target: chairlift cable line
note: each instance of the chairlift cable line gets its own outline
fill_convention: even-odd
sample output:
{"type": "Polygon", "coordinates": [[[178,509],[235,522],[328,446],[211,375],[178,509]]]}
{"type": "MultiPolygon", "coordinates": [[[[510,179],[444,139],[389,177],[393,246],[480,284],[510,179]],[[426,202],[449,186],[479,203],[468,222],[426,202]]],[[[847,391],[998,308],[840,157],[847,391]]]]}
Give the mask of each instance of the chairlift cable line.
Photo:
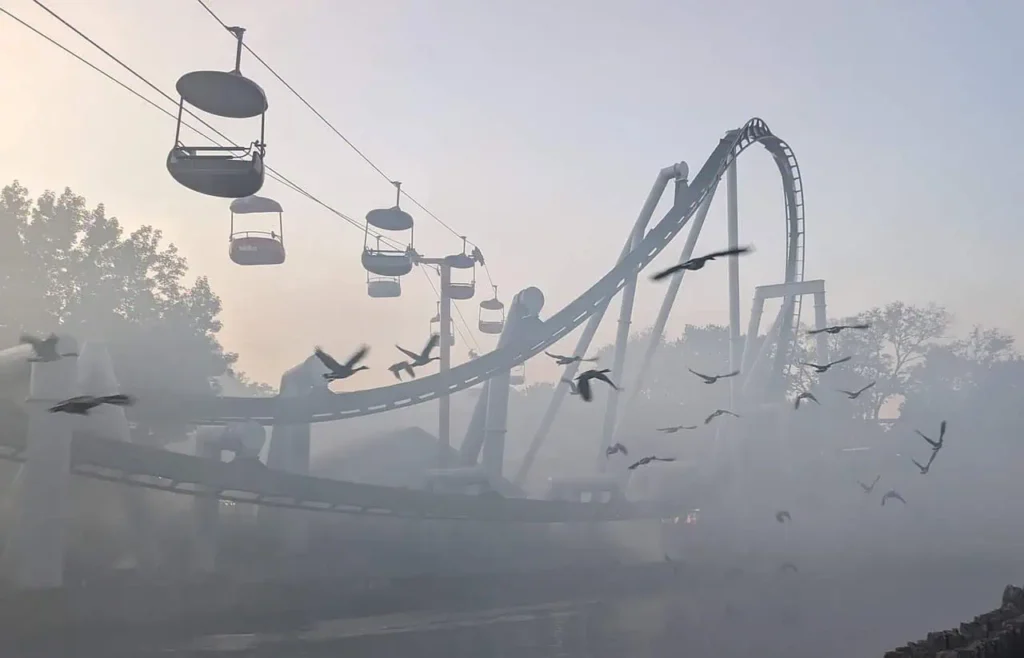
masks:
{"type": "MultiPolygon", "coordinates": [[[[467,344],[471,341],[478,352],[480,348],[468,325],[454,301],[450,301],[451,307],[456,311],[470,336],[470,340],[467,340],[466,336],[459,327],[452,319],[452,326],[462,341],[467,344]]],[[[438,300],[440,300],[440,295],[438,289],[433,282],[426,270],[422,270],[426,279],[438,300]]]]}
{"type": "MultiPolygon", "coordinates": [[[[5,9],[0,8],[1,12],[110,80],[172,118],[177,119],[175,115],[139,92],[57,41],[5,9]]],[[[61,23],[172,103],[177,105],[177,101],[145,77],[52,10],[39,0],[32,1],[61,23]]],[[[360,230],[364,230],[363,223],[340,211],[315,196],[270,166],[266,166],[266,170],[272,179],[299,193],[360,230]]],[[[236,147],[239,145],[219,130],[187,108],[185,112],[222,139],[236,147]]],[[[405,247],[385,236],[371,231],[370,235],[397,249],[405,247]]],[[[188,123],[182,122],[184,126],[214,144],[222,146],[219,142],[188,123]]]]}
{"type": "MultiPolygon", "coordinates": [[[[390,177],[361,150],[339,130],[301,94],[291,85],[272,67],[264,60],[247,44],[243,42],[242,46],[251,55],[312,112],[334,133],[374,170],[390,184],[394,184],[395,180],[390,177]]],[[[466,241],[469,245],[479,248],[473,241],[466,239],[464,235],[454,229],[407,192],[404,188],[399,188],[399,193],[456,237],[466,241]]],[[[230,31],[230,27],[214,12],[204,0],[196,0],[206,12],[223,28],[230,31]]],[[[487,277],[490,281],[490,273],[487,277]]]]}
{"type": "MultiPolygon", "coordinates": [[[[4,8],[0,7],[0,11],[23,26],[153,107],[173,119],[177,119],[176,115],[98,66],[4,8]]],[[[172,103],[174,99],[144,76],[38,0],[33,1],[61,23],[172,103]]],[[[360,230],[364,230],[363,224],[350,216],[334,208],[271,167],[265,166],[272,179],[316,203],[360,230]]],[[[239,145],[209,123],[186,108],[186,112],[221,138],[235,146],[239,145]]],[[[181,124],[201,137],[218,146],[223,144],[184,120],[181,124]]],[[[452,305],[474,344],[479,350],[479,346],[458,306],[453,303],[452,305]]],[[[401,249],[405,247],[383,235],[371,231],[370,235],[396,249],[401,249]]],[[[436,298],[440,301],[440,296],[432,281],[427,277],[436,298]]],[[[455,326],[463,342],[471,342],[455,326]]]]}

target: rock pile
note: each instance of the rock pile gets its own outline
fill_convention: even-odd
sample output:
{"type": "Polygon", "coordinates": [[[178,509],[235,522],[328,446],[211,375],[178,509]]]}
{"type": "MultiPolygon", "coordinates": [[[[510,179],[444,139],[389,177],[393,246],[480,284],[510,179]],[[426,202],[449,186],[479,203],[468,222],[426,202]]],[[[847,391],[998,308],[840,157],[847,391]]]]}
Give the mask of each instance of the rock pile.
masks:
{"type": "Polygon", "coordinates": [[[1009,585],[1004,589],[1001,608],[975,617],[973,621],[964,623],[957,629],[929,633],[925,640],[914,642],[886,653],[884,658],[1024,658],[1024,588],[1009,585]]]}

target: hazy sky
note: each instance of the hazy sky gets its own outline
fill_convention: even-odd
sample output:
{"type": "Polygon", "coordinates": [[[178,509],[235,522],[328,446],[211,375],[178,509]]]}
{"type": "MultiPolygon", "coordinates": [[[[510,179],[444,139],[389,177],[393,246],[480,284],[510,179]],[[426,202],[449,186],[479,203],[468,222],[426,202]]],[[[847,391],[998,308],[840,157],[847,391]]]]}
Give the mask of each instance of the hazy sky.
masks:
{"type": "MultiPolygon", "coordinates": [[[[945,303],[963,322],[1001,325],[1024,338],[1024,302],[1014,258],[1024,235],[1016,186],[1024,177],[1012,130],[1024,114],[1019,31],[1024,5],[1014,2],[823,0],[786,1],[594,0],[210,0],[225,22],[248,27],[247,42],[374,161],[439,216],[482,247],[502,297],[533,284],[547,293],[546,316],[571,301],[611,267],[658,170],[681,159],[697,171],[724,132],[757,115],[792,146],[803,168],[807,206],[807,278],[825,278],[831,315],[897,300],[945,303]]],[[[243,269],[227,260],[228,203],[178,187],[163,166],[174,136],[174,122],[10,20],[0,15],[0,182],[19,179],[34,192],[69,186],[131,227],[152,223],[187,256],[194,273],[207,275],[225,303],[223,341],[252,376],[273,382],[317,343],[343,354],[365,339],[377,348],[370,358],[381,369],[357,385],[385,382],[395,340],[416,347],[424,338],[436,301],[421,273],[407,276],[400,300],[369,300],[359,259],[362,232],[269,179],[262,192],[285,205],[286,265],[243,269]]],[[[48,5],[161,87],[171,92],[178,76],[196,68],[231,69],[232,39],[192,0],[49,0],[48,5]]],[[[267,162],[329,204],[361,220],[367,209],[392,204],[391,188],[250,57],[242,68],[268,91],[267,162]]],[[[739,161],[741,238],[759,249],[741,264],[745,318],[754,286],[779,282],[784,268],[784,213],[778,172],[760,148],[739,161]]],[[[727,322],[727,278],[724,264],[686,280],[669,332],[689,323],[727,322]]],[[[27,0],[3,0],[8,9],[142,91],[144,86],[27,0]]],[[[459,248],[458,239],[412,207],[417,221],[416,244],[422,253],[437,254],[459,248]]],[[[725,244],[725,193],[713,207],[697,251],[725,244]]],[[[649,325],[659,305],[661,286],[641,283],[634,327],[649,325]]],[[[255,138],[254,124],[214,120],[236,142],[255,138]]],[[[477,302],[465,303],[461,311],[475,327],[477,302]]],[[[530,373],[552,376],[551,366],[530,363],[530,373]]],[[[600,337],[610,341],[615,322],[607,321],[600,337]]],[[[682,239],[659,262],[676,259],[682,239]]],[[[476,335],[483,350],[495,339],[476,335]]]]}

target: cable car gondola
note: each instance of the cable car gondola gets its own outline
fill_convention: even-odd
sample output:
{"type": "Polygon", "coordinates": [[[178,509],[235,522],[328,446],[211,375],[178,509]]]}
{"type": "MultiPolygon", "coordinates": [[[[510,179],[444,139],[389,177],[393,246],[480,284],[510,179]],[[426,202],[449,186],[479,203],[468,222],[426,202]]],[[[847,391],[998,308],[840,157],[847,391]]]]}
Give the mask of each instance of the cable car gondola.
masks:
{"type": "Polygon", "coordinates": [[[396,298],[401,296],[401,283],[399,277],[376,276],[367,272],[367,288],[369,297],[374,298],[396,298]]]}
{"type": "MultiPolygon", "coordinates": [[[[401,261],[391,257],[395,252],[381,249],[381,236],[377,236],[376,248],[371,250],[364,248],[362,259],[364,267],[367,271],[366,279],[368,296],[372,298],[395,298],[401,296],[401,281],[398,275],[376,274],[377,271],[396,272],[401,272],[405,271],[401,261]]],[[[407,262],[412,263],[411,256],[407,262]]]]}
{"type": "Polygon", "coordinates": [[[501,334],[504,327],[505,317],[504,304],[497,298],[497,287],[495,284],[493,298],[480,302],[478,316],[478,328],[482,333],[494,335],[501,334]]]}
{"type": "Polygon", "coordinates": [[[234,200],[230,205],[231,219],[229,238],[229,255],[232,261],[240,265],[275,265],[284,263],[286,256],[283,240],[283,209],[277,201],[259,196],[250,196],[234,200]],[[235,231],[235,215],[276,213],[278,217],[278,231],[235,231]]]}
{"type": "MultiPolygon", "coordinates": [[[[430,335],[436,334],[440,335],[440,302],[437,302],[437,313],[430,320],[430,335]]],[[[455,338],[454,323],[453,319],[449,318],[449,343],[448,341],[449,346],[454,346],[455,342],[455,338]]]]}
{"type": "Polygon", "coordinates": [[[198,193],[225,198],[240,198],[250,196],[259,191],[264,183],[265,131],[265,115],[268,105],[266,94],[260,86],[240,73],[240,62],[245,28],[233,27],[228,29],[237,39],[235,66],[233,71],[196,71],[185,74],[175,84],[180,97],[174,145],[168,154],[166,164],[168,171],[179,184],[198,193]],[[260,137],[248,146],[233,145],[219,146],[188,146],[181,141],[182,118],[186,103],[212,115],[234,119],[260,118],[260,137]]]}
{"type": "MultiPolygon", "coordinates": [[[[386,278],[396,279],[409,273],[413,266],[413,234],[414,222],[411,216],[399,207],[401,182],[393,182],[397,192],[396,205],[390,208],[382,208],[369,211],[366,216],[366,225],[364,233],[364,246],[361,258],[362,266],[371,274],[386,278]],[[409,242],[406,248],[384,248],[381,244],[382,235],[371,233],[371,226],[382,231],[393,232],[409,231],[409,242]],[[375,247],[370,246],[371,237],[375,239],[375,247]]],[[[368,293],[370,289],[371,277],[368,277],[368,293]]],[[[389,286],[381,285],[378,289],[382,290],[389,286]]],[[[389,290],[395,289],[392,284],[389,290]]],[[[370,296],[378,296],[371,293],[370,296]]]]}
{"type": "Polygon", "coordinates": [[[445,258],[445,263],[452,271],[453,280],[449,284],[449,297],[454,300],[468,300],[473,298],[475,294],[475,281],[476,250],[471,254],[466,254],[466,246],[467,240],[463,236],[463,253],[451,255],[445,258]],[[458,281],[454,279],[456,270],[468,270],[471,272],[469,281],[458,281]]]}
{"type": "Polygon", "coordinates": [[[517,386],[525,384],[525,362],[511,368],[509,382],[511,386],[517,386]]]}

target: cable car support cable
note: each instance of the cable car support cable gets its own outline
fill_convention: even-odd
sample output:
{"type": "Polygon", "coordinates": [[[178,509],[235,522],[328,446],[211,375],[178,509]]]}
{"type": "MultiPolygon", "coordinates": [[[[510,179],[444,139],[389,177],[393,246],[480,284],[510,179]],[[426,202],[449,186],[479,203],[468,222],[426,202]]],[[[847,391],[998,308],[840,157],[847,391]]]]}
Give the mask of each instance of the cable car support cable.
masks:
{"type": "MultiPolygon", "coordinates": [[[[518,365],[551,346],[593,316],[600,313],[631,277],[649,264],[687,224],[735,158],[752,144],[760,143],[771,153],[781,174],[786,199],[787,249],[786,283],[802,280],[803,215],[798,166],[789,146],[773,134],[761,119],[756,118],[724,137],[685,191],[660,221],[603,277],[575,300],[540,324],[527,340],[500,348],[446,372],[386,387],[343,393],[330,393],[307,398],[245,398],[205,396],[183,397],[173,400],[141,400],[132,411],[136,416],[180,418],[184,412],[197,423],[218,423],[251,419],[266,425],[287,420],[294,422],[321,422],[368,415],[422,403],[474,386],[518,365]]],[[[790,301],[794,313],[788,316],[786,339],[798,322],[799,306],[790,301]]]]}
{"type": "MultiPolygon", "coordinates": [[[[98,66],[9,11],[0,7],[1,12],[21,25],[124,89],[171,118],[177,119],[176,115],[98,66]]],[[[38,0],[32,0],[62,24],[173,104],[179,104],[176,100],[136,70],[38,0]]],[[[271,178],[317,204],[362,231],[364,227],[363,223],[340,211],[325,202],[270,166],[266,166],[268,174],[271,178]]],[[[241,147],[237,143],[200,116],[185,107],[184,111],[213,133],[232,146],[241,147]]],[[[224,145],[194,126],[183,121],[182,125],[218,147],[224,145]]],[[[396,247],[401,246],[384,236],[379,236],[383,242],[390,242],[396,247]]]]}
{"type": "MultiPolygon", "coordinates": [[[[389,183],[393,183],[395,179],[389,176],[360,149],[338,129],[300,93],[289,83],[271,66],[247,44],[243,43],[242,47],[283,85],[333,132],[377,173],[389,183]]],[[[465,236],[454,229],[412,196],[404,189],[400,189],[400,194],[456,237],[465,240],[465,236]]],[[[196,0],[209,15],[224,29],[230,31],[230,27],[214,12],[204,0],[196,0]]],[[[476,247],[475,243],[468,241],[469,244],[476,247]]]]}
{"type": "MultiPolygon", "coordinates": [[[[65,46],[8,11],[0,7],[0,11],[102,75],[171,118],[177,118],[174,114],[65,46]]],[[[171,103],[176,103],[173,98],[144,76],[40,1],[34,0],[37,5],[59,22],[162,96],[171,103]]],[[[360,230],[365,230],[362,223],[326,203],[270,166],[265,167],[271,178],[324,208],[360,230]]],[[[243,42],[242,46],[283,84],[383,177],[388,178],[385,173],[342,134],[271,67],[243,42]]],[[[232,146],[241,148],[237,143],[189,108],[183,108],[191,117],[232,146]]],[[[466,239],[404,191],[400,189],[400,193],[411,201],[453,234],[466,239]]],[[[216,146],[223,147],[222,143],[187,122],[181,122],[185,127],[216,146]]],[[[401,249],[402,245],[377,232],[369,231],[371,236],[395,249],[401,249]]],[[[455,310],[477,349],[479,345],[460,309],[455,305],[455,310]]],[[[226,29],[226,25],[203,3],[199,3],[226,29]]],[[[494,285],[489,269],[484,263],[484,270],[489,282],[494,285]]],[[[439,292],[434,288],[435,297],[439,298],[439,292]]],[[[476,246],[472,241],[465,240],[470,244],[476,246]]],[[[466,337],[459,334],[465,343],[466,337]]]]}

